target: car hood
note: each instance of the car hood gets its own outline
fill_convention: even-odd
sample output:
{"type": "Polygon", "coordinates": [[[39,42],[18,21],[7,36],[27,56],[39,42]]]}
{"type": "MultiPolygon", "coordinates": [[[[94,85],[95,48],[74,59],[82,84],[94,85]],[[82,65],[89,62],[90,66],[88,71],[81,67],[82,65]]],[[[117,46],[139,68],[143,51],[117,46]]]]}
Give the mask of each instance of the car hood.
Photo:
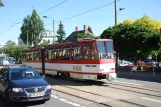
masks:
{"type": "Polygon", "coordinates": [[[22,80],[13,80],[9,83],[11,83],[11,87],[15,87],[24,88],[34,87],[45,86],[50,85],[43,79],[24,79],[22,80]]]}

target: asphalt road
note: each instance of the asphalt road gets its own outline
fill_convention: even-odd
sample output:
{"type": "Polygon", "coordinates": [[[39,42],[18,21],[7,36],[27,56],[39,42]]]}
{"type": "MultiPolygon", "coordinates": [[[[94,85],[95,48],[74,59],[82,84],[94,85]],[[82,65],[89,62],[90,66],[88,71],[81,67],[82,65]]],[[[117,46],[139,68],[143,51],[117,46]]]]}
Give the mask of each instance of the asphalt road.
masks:
{"type": "Polygon", "coordinates": [[[157,89],[161,89],[161,83],[159,82],[143,81],[144,80],[131,79],[121,78],[117,78],[116,82],[126,84],[136,85],[141,86],[152,88],[157,89]]]}
{"type": "Polygon", "coordinates": [[[7,104],[7,102],[4,98],[0,97],[0,107],[87,107],[88,104],[88,107],[105,107],[103,106],[99,106],[96,104],[94,104],[91,102],[84,100],[74,97],[73,97],[69,95],[57,92],[52,91],[51,99],[48,101],[44,103],[40,101],[35,102],[23,103],[16,103],[11,105],[7,104]]]}
{"type": "MultiPolygon", "coordinates": [[[[8,105],[6,101],[1,97],[0,98],[0,107],[107,107],[102,105],[102,106],[92,102],[66,94],[59,92],[53,90],[52,93],[51,99],[48,101],[44,103],[43,102],[39,102],[21,103],[17,103],[13,105],[8,105]]],[[[142,105],[143,105],[146,107],[160,107],[161,103],[161,97],[157,97],[153,96],[145,95],[138,93],[121,90],[117,89],[119,90],[113,89],[111,90],[110,87],[106,87],[106,89],[100,91],[104,91],[104,93],[109,95],[110,97],[114,97],[113,96],[117,99],[124,98],[122,99],[132,103],[136,103],[142,105]],[[108,91],[109,88],[111,91],[108,91]],[[117,91],[114,91],[115,90],[117,91]]],[[[84,81],[81,82],[77,81],[69,81],[63,80],[59,78],[53,77],[46,77],[46,78],[51,85],[70,85],[71,86],[84,88],[82,87],[89,87],[89,90],[93,89],[93,90],[95,89],[90,87],[95,87],[101,82],[90,82],[87,84],[83,84],[84,81]]],[[[143,81],[139,80],[127,79],[123,78],[119,78],[114,82],[121,84],[131,85],[138,86],[149,87],[155,89],[161,89],[161,84],[156,82],[143,81]]],[[[111,100],[104,102],[111,105],[115,105],[112,107],[123,107],[127,106],[126,104],[124,105],[117,100],[111,100]]],[[[136,105],[134,106],[129,106],[132,107],[137,107],[136,105]]],[[[158,93],[158,95],[161,95],[161,93],[158,93]]],[[[107,83],[108,85],[108,82],[107,83]]]]}

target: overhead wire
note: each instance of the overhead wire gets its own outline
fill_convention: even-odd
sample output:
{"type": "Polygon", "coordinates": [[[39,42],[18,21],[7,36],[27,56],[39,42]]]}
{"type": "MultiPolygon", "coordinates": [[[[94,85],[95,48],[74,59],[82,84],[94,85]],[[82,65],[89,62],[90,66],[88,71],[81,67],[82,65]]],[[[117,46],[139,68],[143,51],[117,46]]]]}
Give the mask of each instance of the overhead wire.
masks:
{"type": "MultiPolygon", "coordinates": [[[[56,7],[66,2],[67,1],[69,0],[65,0],[61,2],[43,11],[37,14],[39,15],[43,13],[56,7]]],[[[0,34],[2,34],[6,32],[13,27],[21,23],[23,23],[23,21],[19,22],[18,22],[12,25],[8,28],[2,32],[0,34]]]]}
{"type": "MultiPolygon", "coordinates": [[[[100,6],[90,10],[77,14],[69,17],[55,22],[56,23],[60,22],[61,21],[67,20],[72,18],[75,17],[88,13],[99,9],[107,6],[115,3],[116,2],[110,2],[112,3],[108,3],[104,5],[100,6]]],[[[115,1],[118,2],[122,0],[120,0],[115,1]]]]}

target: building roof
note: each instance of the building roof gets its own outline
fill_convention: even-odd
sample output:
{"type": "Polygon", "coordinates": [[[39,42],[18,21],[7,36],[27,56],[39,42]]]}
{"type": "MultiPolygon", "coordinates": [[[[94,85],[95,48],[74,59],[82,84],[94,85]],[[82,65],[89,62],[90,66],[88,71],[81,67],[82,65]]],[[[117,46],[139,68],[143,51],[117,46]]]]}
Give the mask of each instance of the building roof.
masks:
{"type": "Polygon", "coordinates": [[[78,40],[78,36],[77,38],[78,34],[89,34],[94,35],[92,34],[87,30],[81,30],[79,31],[75,31],[70,34],[64,41],[65,43],[68,42],[76,42],[78,40]]]}

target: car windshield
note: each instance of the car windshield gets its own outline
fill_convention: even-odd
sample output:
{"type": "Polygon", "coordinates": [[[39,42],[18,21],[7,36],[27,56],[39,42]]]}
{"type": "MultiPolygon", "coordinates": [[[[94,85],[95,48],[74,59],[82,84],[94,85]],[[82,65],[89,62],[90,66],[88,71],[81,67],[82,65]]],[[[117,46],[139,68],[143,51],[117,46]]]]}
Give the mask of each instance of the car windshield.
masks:
{"type": "Polygon", "coordinates": [[[32,69],[24,69],[26,70],[22,69],[13,69],[15,70],[10,70],[10,79],[12,80],[25,79],[40,79],[41,77],[39,74],[39,73],[32,69]]]}

